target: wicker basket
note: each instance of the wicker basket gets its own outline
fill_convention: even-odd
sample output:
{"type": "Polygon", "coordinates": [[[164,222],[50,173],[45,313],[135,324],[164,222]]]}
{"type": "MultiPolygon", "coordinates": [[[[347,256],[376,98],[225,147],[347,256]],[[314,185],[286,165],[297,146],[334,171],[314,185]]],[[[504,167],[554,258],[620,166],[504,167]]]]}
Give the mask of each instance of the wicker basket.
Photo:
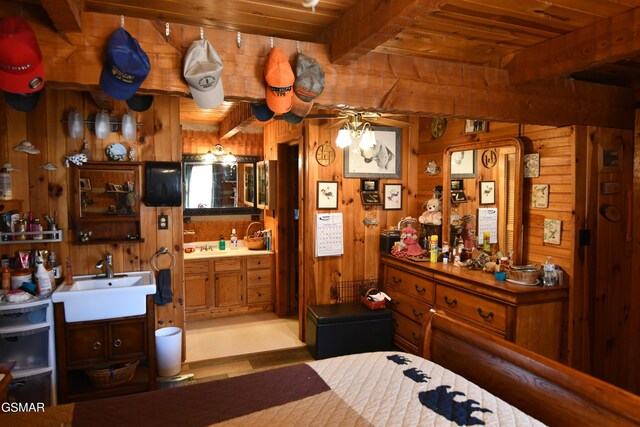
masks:
{"type": "Polygon", "coordinates": [[[84,371],[90,379],[93,385],[98,388],[107,388],[119,385],[131,381],[133,378],[137,367],[140,361],[134,361],[117,368],[112,366],[104,369],[88,369],[84,371]]]}
{"type": "Polygon", "coordinates": [[[371,288],[367,290],[365,294],[360,296],[360,299],[361,303],[371,310],[376,310],[385,309],[386,307],[386,302],[385,300],[379,301],[372,301],[368,299],[368,297],[371,292],[377,291],[379,290],[375,288],[371,288]]]}
{"type": "Polygon", "coordinates": [[[251,222],[247,228],[246,233],[244,239],[246,247],[251,250],[260,250],[264,249],[264,236],[256,237],[251,237],[250,230],[253,225],[259,225],[262,229],[262,223],[258,222],[251,222]]]}
{"type": "Polygon", "coordinates": [[[536,284],[541,273],[541,269],[539,265],[533,265],[531,266],[515,266],[511,268],[507,271],[507,278],[513,281],[531,285],[536,284]]]}

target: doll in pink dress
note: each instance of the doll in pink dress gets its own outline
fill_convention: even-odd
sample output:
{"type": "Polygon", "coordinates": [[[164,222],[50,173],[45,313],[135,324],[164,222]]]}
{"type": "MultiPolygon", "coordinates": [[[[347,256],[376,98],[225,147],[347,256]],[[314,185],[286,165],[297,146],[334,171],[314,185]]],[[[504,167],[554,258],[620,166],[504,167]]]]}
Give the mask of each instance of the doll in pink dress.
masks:
{"type": "Polygon", "coordinates": [[[427,253],[427,252],[420,247],[419,242],[419,236],[416,230],[412,227],[408,227],[403,228],[400,238],[400,242],[392,248],[391,252],[393,256],[402,257],[420,257],[427,253]]]}

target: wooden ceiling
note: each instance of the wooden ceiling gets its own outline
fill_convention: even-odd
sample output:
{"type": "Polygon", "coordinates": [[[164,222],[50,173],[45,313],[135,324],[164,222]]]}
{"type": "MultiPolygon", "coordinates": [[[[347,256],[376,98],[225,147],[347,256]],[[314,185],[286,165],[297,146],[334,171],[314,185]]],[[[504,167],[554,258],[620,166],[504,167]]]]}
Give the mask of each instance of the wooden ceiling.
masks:
{"type": "MultiPolygon", "coordinates": [[[[507,69],[513,84],[559,77],[590,81],[636,89],[640,80],[640,0],[336,0],[320,0],[314,12],[303,7],[300,0],[237,0],[227,1],[193,0],[23,0],[22,3],[41,3],[57,30],[64,32],[79,31],[77,16],[86,11],[141,18],[156,21],[223,29],[298,41],[303,52],[305,42],[328,44],[332,63],[346,65],[372,52],[481,65],[507,69]]],[[[224,113],[191,110],[191,120],[220,120],[224,113]],[[198,114],[211,116],[198,119],[198,114]]]]}

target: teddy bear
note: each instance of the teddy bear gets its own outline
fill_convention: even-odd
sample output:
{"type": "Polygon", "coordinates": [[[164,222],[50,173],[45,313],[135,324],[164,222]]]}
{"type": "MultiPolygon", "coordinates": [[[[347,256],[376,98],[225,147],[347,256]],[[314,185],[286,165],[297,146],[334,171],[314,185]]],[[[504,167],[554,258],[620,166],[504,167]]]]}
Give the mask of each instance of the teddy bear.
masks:
{"type": "Polygon", "coordinates": [[[436,198],[432,198],[425,202],[422,207],[426,209],[418,219],[421,224],[438,225],[442,224],[442,212],[441,200],[436,198]]]}

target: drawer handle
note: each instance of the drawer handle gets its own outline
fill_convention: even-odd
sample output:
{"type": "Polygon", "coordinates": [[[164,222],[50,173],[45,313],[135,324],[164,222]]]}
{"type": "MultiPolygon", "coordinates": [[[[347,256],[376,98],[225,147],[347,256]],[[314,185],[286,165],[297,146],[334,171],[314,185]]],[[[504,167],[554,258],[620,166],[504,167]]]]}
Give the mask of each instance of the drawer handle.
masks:
{"type": "Polygon", "coordinates": [[[419,319],[423,317],[424,315],[424,313],[422,311],[418,312],[417,313],[415,308],[412,309],[414,317],[418,318],[419,319]]]}
{"type": "Polygon", "coordinates": [[[93,345],[93,349],[95,350],[99,350],[102,346],[101,342],[100,341],[96,341],[93,345]]]}
{"type": "Polygon", "coordinates": [[[444,301],[448,306],[453,307],[457,305],[457,299],[454,298],[452,301],[449,301],[448,297],[446,295],[443,297],[444,301]]]}
{"type": "Polygon", "coordinates": [[[113,346],[117,348],[120,347],[122,345],[122,341],[120,339],[116,339],[114,342],[113,346]]]}
{"type": "Polygon", "coordinates": [[[484,319],[494,318],[494,313],[492,312],[487,313],[489,314],[484,315],[483,312],[482,308],[478,307],[477,310],[479,315],[484,319]]]}
{"type": "Polygon", "coordinates": [[[426,288],[422,287],[421,290],[416,283],[415,286],[416,292],[417,292],[422,295],[423,294],[426,292],[426,288]]]}
{"type": "Polygon", "coordinates": [[[400,303],[400,301],[394,299],[390,301],[390,304],[395,307],[398,307],[400,303]]]}
{"type": "Polygon", "coordinates": [[[416,336],[416,334],[417,333],[413,332],[411,334],[414,340],[417,342],[419,341],[419,336],[416,336]]]}
{"type": "Polygon", "coordinates": [[[394,284],[398,284],[402,282],[402,279],[395,276],[392,276],[392,280],[394,284]]]}

